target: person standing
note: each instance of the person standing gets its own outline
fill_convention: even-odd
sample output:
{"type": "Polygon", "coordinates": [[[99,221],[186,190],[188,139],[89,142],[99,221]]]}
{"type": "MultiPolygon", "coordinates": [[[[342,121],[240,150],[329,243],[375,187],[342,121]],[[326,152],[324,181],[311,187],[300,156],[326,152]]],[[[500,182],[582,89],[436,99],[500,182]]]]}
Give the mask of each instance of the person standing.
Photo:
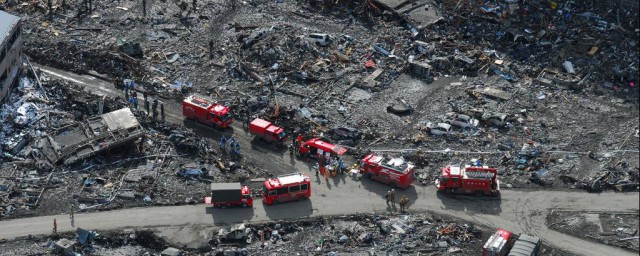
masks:
{"type": "Polygon", "coordinates": [[[395,207],[395,191],[393,188],[390,192],[389,200],[391,201],[393,207],[395,207]]]}
{"type": "Polygon", "coordinates": [[[144,102],[144,104],[146,116],[149,116],[150,112],[150,104],[148,100],[148,97],[145,97],[144,102]]]}
{"type": "Polygon", "coordinates": [[[165,116],[164,105],[162,101],[161,100],[160,105],[161,119],[163,123],[165,120],[165,116]]]}
{"type": "Polygon", "coordinates": [[[57,232],[57,222],[56,218],[54,218],[53,223],[53,233],[56,234],[57,232]]]}
{"type": "Polygon", "coordinates": [[[70,208],[69,215],[71,220],[75,219],[74,218],[74,207],[72,203],[70,206],[70,208]]]}
{"type": "Polygon", "coordinates": [[[405,213],[407,202],[408,204],[408,200],[406,196],[407,195],[403,195],[400,201],[401,211],[401,213],[405,213]]]}
{"type": "Polygon", "coordinates": [[[225,136],[223,134],[220,140],[220,143],[219,144],[220,150],[224,151],[225,149],[226,140],[227,140],[225,136]]]}
{"type": "Polygon", "coordinates": [[[157,117],[158,112],[157,114],[158,101],[156,97],[153,101],[152,106],[153,115],[153,119],[156,119],[157,117]]]}
{"type": "Polygon", "coordinates": [[[385,195],[386,202],[387,206],[389,206],[391,195],[391,191],[388,191],[385,195]]]}

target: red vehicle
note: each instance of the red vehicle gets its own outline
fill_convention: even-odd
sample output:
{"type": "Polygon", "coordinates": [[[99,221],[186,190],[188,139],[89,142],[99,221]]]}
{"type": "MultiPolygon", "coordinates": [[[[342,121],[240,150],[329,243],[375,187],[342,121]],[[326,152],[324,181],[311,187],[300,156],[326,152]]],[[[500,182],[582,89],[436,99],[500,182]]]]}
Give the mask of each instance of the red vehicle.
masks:
{"type": "Polygon", "coordinates": [[[302,143],[300,143],[299,148],[299,152],[300,156],[312,157],[316,158],[323,155],[327,158],[329,158],[336,155],[340,156],[346,153],[346,149],[338,145],[336,145],[323,141],[318,138],[314,138],[302,143]]]}
{"type": "Polygon", "coordinates": [[[285,131],[280,127],[274,125],[270,122],[259,118],[252,121],[249,126],[249,130],[252,135],[259,137],[259,138],[268,142],[275,142],[279,145],[282,146],[288,137],[285,131]]]}
{"type": "Polygon", "coordinates": [[[506,255],[509,251],[511,235],[513,235],[509,231],[499,228],[488,240],[483,247],[483,251],[482,256],[502,256],[506,255]]]}
{"type": "Polygon", "coordinates": [[[185,98],[182,103],[183,115],[188,118],[194,119],[199,122],[204,124],[218,127],[224,129],[230,126],[234,120],[231,115],[229,107],[217,103],[213,100],[203,96],[197,95],[192,95],[185,98]]]}
{"type": "Polygon", "coordinates": [[[442,169],[442,176],[435,180],[435,185],[439,191],[455,193],[498,196],[499,194],[500,187],[496,169],[485,166],[473,166],[467,165],[463,168],[456,166],[447,166],[442,169]]]}
{"type": "Polygon", "coordinates": [[[374,154],[370,154],[363,158],[359,167],[359,171],[366,177],[388,184],[390,184],[395,187],[399,187],[405,189],[409,187],[415,179],[414,165],[407,162],[400,158],[385,159],[385,158],[374,154]]]}
{"type": "Polygon", "coordinates": [[[261,196],[264,202],[268,205],[270,205],[288,201],[301,200],[308,198],[311,196],[310,178],[306,175],[301,173],[295,173],[268,179],[264,183],[263,189],[261,192],[261,196]]]}
{"type": "Polygon", "coordinates": [[[239,183],[211,183],[211,197],[205,197],[205,204],[209,204],[215,207],[241,206],[244,208],[249,207],[253,205],[253,199],[251,196],[250,190],[248,186],[243,186],[239,183]]]}

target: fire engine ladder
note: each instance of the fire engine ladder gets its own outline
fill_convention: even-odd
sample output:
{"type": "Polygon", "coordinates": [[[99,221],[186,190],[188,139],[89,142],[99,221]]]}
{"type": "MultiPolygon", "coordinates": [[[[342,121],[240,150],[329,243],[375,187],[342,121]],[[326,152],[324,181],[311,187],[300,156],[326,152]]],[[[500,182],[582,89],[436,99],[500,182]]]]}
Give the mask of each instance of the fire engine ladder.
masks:
{"type": "Polygon", "coordinates": [[[471,171],[466,171],[465,173],[467,177],[477,179],[492,179],[494,176],[494,174],[490,172],[471,171]]]}

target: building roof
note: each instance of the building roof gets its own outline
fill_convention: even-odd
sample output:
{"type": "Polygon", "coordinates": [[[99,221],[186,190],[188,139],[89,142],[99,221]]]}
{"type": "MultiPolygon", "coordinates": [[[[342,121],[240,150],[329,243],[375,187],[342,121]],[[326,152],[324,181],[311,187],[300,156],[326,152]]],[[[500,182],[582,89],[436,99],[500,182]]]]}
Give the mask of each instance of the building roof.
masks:
{"type": "Polygon", "coordinates": [[[0,43],[5,41],[6,39],[10,37],[10,33],[13,29],[13,27],[17,24],[20,19],[20,17],[12,15],[3,11],[0,11],[0,43]]]}

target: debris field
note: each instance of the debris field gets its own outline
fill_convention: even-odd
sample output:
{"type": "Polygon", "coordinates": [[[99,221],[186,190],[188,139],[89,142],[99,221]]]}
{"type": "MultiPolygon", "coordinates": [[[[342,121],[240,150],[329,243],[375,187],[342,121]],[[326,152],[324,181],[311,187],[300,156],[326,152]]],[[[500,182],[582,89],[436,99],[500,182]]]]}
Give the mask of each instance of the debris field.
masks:
{"type": "MultiPolygon", "coordinates": [[[[638,4],[628,1],[604,4],[599,1],[498,1],[489,2],[440,0],[260,1],[197,0],[197,6],[181,1],[132,1],[93,1],[92,11],[86,12],[78,1],[54,1],[50,11],[44,0],[0,1],[0,8],[23,19],[24,51],[29,63],[16,86],[0,108],[0,219],[64,213],[71,207],[79,211],[109,210],[123,207],[200,204],[208,192],[210,182],[250,182],[291,172],[288,168],[277,168],[247,153],[237,158],[218,147],[221,130],[193,125],[182,117],[181,99],[197,92],[232,108],[237,135],[244,121],[260,118],[274,122],[291,134],[319,137],[347,148],[349,165],[372,151],[403,157],[418,166],[414,186],[432,186],[444,166],[480,158],[498,169],[503,190],[568,190],[634,192],[639,191],[639,147],[638,4]],[[82,75],[110,85],[105,89],[78,84],[51,74],[51,68],[82,75]],[[132,106],[123,90],[125,80],[134,82],[140,105],[132,106]],[[143,101],[159,100],[164,107],[160,118],[144,107],[143,101]]],[[[360,252],[349,248],[374,246],[386,252],[476,255],[485,238],[468,224],[411,216],[362,216],[250,226],[252,243],[241,248],[252,253],[262,250],[326,254],[360,252]],[[282,230],[266,234],[267,243],[261,243],[257,230],[282,230]],[[304,234],[310,228],[317,236],[304,234]]],[[[638,251],[638,240],[620,241],[623,235],[637,236],[637,222],[630,226],[611,225],[592,234],[579,233],[591,218],[559,215],[547,220],[574,219],[550,226],[558,230],[638,251]]],[[[141,254],[161,252],[167,246],[150,246],[136,240],[136,232],[97,236],[95,250],[113,247],[108,240],[141,254]]],[[[55,242],[35,238],[40,247],[32,253],[53,248],[55,242]]],[[[597,217],[608,223],[623,217],[603,212],[597,217]]],[[[272,155],[280,157],[290,149],[272,149],[272,155]]],[[[213,252],[224,243],[212,240],[213,252]]],[[[548,249],[549,255],[570,255],[548,249]]]]}

